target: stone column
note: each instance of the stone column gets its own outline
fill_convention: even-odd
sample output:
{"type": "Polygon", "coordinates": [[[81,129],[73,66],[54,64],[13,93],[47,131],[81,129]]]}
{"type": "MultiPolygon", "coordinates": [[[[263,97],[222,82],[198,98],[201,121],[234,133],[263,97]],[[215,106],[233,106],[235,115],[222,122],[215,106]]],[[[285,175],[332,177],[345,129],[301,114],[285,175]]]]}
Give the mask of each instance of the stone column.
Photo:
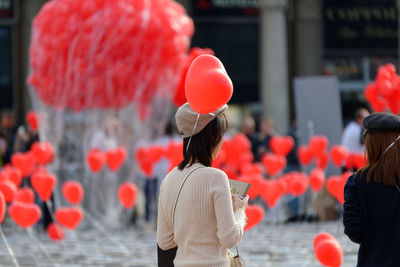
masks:
{"type": "Polygon", "coordinates": [[[295,33],[294,39],[295,43],[295,72],[294,76],[310,76],[321,75],[323,71],[322,66],[322,23],[321,0],[298,0],[294,2],[295,8],[295,23],[294,27],[295,33]]]}
{"type": "Polygon", "coordinates": [[[260,69],[261,73],[260,77],[262,108],[264,117],[268,116],[273,118],[275,122],[275,130],[280,134],[286,134],[289,124],[289,105],[288,78],[287,23],[286,14],[287,0],[260,0],[261,21],[260,26],[261,43],[260,47],[261,51],[260,69]]]}

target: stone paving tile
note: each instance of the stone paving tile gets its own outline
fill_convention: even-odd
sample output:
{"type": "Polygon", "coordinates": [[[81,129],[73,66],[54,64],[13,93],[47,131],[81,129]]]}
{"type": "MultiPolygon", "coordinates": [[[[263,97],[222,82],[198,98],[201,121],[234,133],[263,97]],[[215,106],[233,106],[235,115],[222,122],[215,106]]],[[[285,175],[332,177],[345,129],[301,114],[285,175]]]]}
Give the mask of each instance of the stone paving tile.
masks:
{"type": "MultiPolygon", "coordinates": [[[[113,242],[103,234],[93,229],[89,230],[79,230],[75,232],[68,232],[65,240],[61,242],[51,242],[45,234],[40,231],[34,234],[38,240],[39,244],[22,229],[10,228],[5,228],[4,232],[21,266],[58,266],[62,267],[83,266],[137,266],[150,267],[157,266],[156,253],[156,232],[146,232],[134,229],[110,232],[114,241],[120,243],[113,242]]],[[[240,252],[245,261],[247,267],[317,267],[321,266],[315,258],[313,250],[313,240],[316,234],[323,231],[329,232],[336,237],[342,246],[344,255],[342,267],[355,266],[358,246],[350,242],[343,233],[343,229],[340,222],[331,222],[329,223],[297,223],[282,225],[259,225],[245,234],[239,246],[240,252]]],[[[14,266],[3,242],[0,242],[0,266],[14,266]]]]}

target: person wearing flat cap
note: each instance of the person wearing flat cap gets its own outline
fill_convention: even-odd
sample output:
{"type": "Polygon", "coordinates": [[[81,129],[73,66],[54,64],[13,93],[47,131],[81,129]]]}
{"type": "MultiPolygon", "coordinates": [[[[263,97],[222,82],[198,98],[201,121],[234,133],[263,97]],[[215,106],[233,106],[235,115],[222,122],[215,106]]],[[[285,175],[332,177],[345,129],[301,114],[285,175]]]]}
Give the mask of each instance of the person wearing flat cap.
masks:
{"type": "Polygon", "coordinates": [[[366,152],[368,159],[368,165],[360,169],[353,175],[349,177],[344,189],[344,211],[343,215],[344,233],[354,242],[360,244],[357,267],[396,267],[400,266],[400,183],[400,117],[389,113],[376,113],[366,117],[363,121],[366,152]]]}
{"type": "Polygon", "coordinates": [[[170,257],[174,257],[173,266],[198,267],[230,267],[230,260],[228,256],[228,250],[236,245],[242,238],[246,219],[245,210],[247,208],[248,196],[243,199],[236,198],[232,200],[229,182],[226,174],[221,170],[211,167],[212,160],[216,158],[223,142],[223,135],[227,126],[226,118],[224,112],[229,106],[225,105],[214,112],[207,114],[197,114],[187,102],[179,108],[175,116],[177,127],[183,139],[183,161],[169,173],[161,184],[159,199],[157,229],[158,259],[158,266],[172,266],[169,262],[170,257]]]}

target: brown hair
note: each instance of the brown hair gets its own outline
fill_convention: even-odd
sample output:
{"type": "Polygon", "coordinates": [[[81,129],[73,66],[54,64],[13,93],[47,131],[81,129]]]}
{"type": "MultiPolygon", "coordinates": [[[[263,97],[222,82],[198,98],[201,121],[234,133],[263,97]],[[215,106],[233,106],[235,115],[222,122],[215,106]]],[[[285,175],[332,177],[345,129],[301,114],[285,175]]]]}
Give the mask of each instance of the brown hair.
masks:
{"type": "Polygon", "coordinates": [[[365,145],[369,163],[367,166],[359,170],[356,174],[361,174],[360,177],[367,171],[367,183],[369,183],[372,177],[374,182],[381,183],[390,186],[394,186],[396,181],[399,182],[400,174],[400,140],[396,141],[384,154],[384,152],[396,139],[400,134],[400,132],[367,132],[365,139],[365,145]]]}
{"type": "Polygon", "coordinates": [[[212,151],[218,144],[222,139],[225,132],[228,126],[225,114],[223,113],[215,118],[210,122],[198,133],[191,138],[187,137],[183,139],[183,159],[178,166],[178,170],[183,170],[187,165],[191,166],[196,160],[205,166],[211,167],[212,161],[212,151]],[[188,144],[189,146],[187,150],[188,144]]]}

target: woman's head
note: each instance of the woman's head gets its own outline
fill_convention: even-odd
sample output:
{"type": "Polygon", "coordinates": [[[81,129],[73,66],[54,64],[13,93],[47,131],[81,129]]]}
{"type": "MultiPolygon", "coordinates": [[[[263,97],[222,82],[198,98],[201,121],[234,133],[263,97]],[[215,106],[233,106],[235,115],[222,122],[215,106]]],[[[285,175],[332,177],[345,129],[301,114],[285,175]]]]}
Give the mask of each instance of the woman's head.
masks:
{"type": "Polygon", "coordinates": [[[366,129],[365,140],[365,148],[369,163],[367,167],[359,171],[362,173],[368,169],[367,182],[370,182],[373,176],[374,181],[388,185],[394,185],[396,180],[400,179],[400,142],[399,138],[400,134],[400,117],[392,114],[382,113],[376,113],[369,116],[364,120],[363,124],[366,129]]]}
{"type": "Polygon", "coordinates": [[[212,159],[216,157],[220,148],[221,147],[224,133],[227,128],[227,121],[224,112],[227,108],[226,105],[213,113],[215,114],[199,114],[194,112],[188,104],[185,104],[179,108],[175,117],[179,131],[183,138],[183,154],[184,158],[178,167],[181,171],[186,166],[198,162],[206,166],[211,166],[212,159]]]}

